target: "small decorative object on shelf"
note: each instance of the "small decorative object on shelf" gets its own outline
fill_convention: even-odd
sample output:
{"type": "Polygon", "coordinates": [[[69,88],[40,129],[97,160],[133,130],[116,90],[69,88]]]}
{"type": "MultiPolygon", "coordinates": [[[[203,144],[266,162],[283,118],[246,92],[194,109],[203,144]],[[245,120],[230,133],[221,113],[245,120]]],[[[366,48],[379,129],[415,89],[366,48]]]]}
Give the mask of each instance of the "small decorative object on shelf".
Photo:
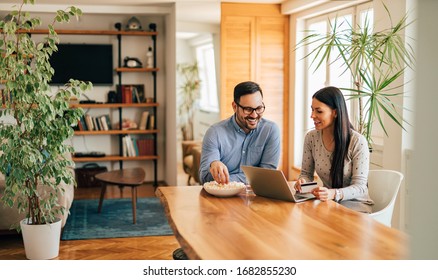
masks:
{"type": "Polygon", "coordinates": [[[129,19],[127,24],[126,26],[126,30],[142,30],[142,27],[140,21],[134,16],[129,19]]]}
{"type": "Polygon", "coordinates": [[[124,58],[124,66],[130,68],[140,68],[142,67],[142,63],[141,62],[138,58],[128,56],[124,58]]]}
{"type": "Polygon", "coordinates": [[[115,91],[109,91],[108,94],[108,99],[107,103],[117,103],[117,95],[115,91]]]}
{"type": "Polygon", "coordinates": [[[152,47],[150,47],[149,45],[148,50],[146,54],[146,67],[149,68],[154,68],[154,63],[152,47]]]}
{"type": "Polygon", "coordinates": [[[150,31],[155,32],[156,30],[156,24],[154,23],[150,23],[149,26],[150,31]]]}
{"type": "Polygon", "coordinates": [[[137,123],[133,120],[128,118],[124,118],[122,122],[122,127],[120,128],[120,124],[118,122],[116,126],[116,127],[122,130],[137,129],[138,127],[137,123]]]}
{"type": "Polygon", "coordinates": [[[149,113],[150,115],[149,111],[144,111],[141,116],[139,123],[139,129],[142,130],[146,130],[147,126],[148,119],[149,117],[149,113]]]}

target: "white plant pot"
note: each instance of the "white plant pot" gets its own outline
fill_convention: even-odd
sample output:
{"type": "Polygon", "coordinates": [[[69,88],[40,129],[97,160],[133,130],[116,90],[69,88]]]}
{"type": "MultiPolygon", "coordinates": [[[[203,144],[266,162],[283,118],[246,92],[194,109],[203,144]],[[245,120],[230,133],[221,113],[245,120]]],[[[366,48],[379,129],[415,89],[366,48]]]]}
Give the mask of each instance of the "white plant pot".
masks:
{"type": "Polygon", "coordinates": [[[61,219],[57,219],[54,223],[50,224],[36,225],[30,225],[27,223],[28,219],[23,219],[20,223],[26,256],[27,259],[36,260],[41,260],[52,259],[58,256],[59,252],[60,239],[61,227],[61,219]]]}

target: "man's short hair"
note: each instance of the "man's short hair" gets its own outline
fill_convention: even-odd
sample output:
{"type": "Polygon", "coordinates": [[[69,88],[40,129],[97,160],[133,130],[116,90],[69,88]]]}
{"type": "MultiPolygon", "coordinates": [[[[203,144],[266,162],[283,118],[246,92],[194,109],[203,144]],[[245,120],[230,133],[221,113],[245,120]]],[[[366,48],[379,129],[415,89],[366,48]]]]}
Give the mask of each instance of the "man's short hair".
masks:
{"type": "Polygon", "coordinates": [[[262,90],[258,84],[254,82],[250,81],[244,81],[246,82],[242,82],[236,85],[234,89],[234,102],[235,102],[239,103],[240,99],[241,96],[254,93],[258,91],[261,93],[262,98],[263,98],[263,94],[262,90]]]}

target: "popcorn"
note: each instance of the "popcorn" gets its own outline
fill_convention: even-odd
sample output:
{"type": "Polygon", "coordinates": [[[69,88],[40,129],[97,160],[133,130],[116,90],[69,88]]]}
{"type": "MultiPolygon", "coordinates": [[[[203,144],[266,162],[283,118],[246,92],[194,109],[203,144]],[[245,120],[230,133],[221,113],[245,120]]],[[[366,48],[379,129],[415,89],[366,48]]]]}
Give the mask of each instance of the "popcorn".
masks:
{"type": "Polygon", "coordinates": [[[220,184],[215,181],[211,181],[204,184],[204,187],[211,189],[222,190],[237,189],[241,189],[245,188],[245,184],[240,182],[230,182],[227,184],[220,184]]]}

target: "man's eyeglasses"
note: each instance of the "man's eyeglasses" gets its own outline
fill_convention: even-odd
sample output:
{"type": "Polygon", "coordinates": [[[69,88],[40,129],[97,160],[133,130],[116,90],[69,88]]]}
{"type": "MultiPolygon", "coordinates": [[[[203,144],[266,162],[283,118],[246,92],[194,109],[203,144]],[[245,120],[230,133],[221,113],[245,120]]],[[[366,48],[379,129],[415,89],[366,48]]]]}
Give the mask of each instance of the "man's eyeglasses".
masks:
{"type": "Polygon", "coordinates": [[[244,107],[239,104],[240,103],[235,102],[241,109],[242,107],[243,112],[248,115],[252,114],[254,111],[258,114],[260,114],[264,112],[265,111],[265,107],[264,103],[262,103],[263,105],[255,108],[249,107],[244,107]]]}

